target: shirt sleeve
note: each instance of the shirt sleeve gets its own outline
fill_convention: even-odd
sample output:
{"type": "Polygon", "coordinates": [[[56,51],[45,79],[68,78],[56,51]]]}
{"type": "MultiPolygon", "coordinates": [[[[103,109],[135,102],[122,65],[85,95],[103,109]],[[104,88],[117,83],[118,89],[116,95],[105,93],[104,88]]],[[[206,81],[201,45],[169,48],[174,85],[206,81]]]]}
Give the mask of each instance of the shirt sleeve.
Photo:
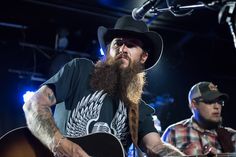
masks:
{"type": "Polygon", "coordinates": [[[175,146],[176,146],[175,137],[175,130],[170,127],[168,127],[164,132],[161,137],[161,138],[164,142],[169,143],[175,146]]]}
{"type": "Polygon", "coordinates": [[[158,132],[155,127],[154,124],[154,122],[152,116],[155,112],[155,110],[149,106],[144,102],[142,100],[139,111],[140,109],[139,125],[139,142],[141,142],[140,140],[147,134],[151,132],[158,132]]]}
{"type": "Polygon", "coordinates": [[[79,59],[77,58],[72,60],[63,66],[57,73],[44,83],[42,84],[44,85],[48,85],[54,92],[57,102],[58,103],[65,101],[70,95],[73,95],[74,91],[74,89],[77,85],[82,72],[81,68],[86,68],[84,64],[88,63],[90,64],[92,63],[87,61],[89,60],[83,59],[79,59]]]}

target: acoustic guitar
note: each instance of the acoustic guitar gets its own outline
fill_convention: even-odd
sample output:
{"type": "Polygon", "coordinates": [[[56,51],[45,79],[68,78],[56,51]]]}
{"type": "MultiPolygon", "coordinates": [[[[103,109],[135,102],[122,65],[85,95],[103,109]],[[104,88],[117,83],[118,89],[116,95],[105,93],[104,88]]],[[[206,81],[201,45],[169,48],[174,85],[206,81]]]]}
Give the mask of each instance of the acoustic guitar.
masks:
{"type": "MultiPolygon", "coordinates": [[[[27,127],[21,127],[13,130],[7,133],[3,136],[0,139],[0,157],[54,157],[50,150],[45,146],[33,135],[32,134],[27,127]]],[[[77,138],[68,138],[72,141],[79,144],[90,156],[95,157],[125,157],[125,152],[121,143],[114,135],[107,133],[95,133],[77,138]]]]}

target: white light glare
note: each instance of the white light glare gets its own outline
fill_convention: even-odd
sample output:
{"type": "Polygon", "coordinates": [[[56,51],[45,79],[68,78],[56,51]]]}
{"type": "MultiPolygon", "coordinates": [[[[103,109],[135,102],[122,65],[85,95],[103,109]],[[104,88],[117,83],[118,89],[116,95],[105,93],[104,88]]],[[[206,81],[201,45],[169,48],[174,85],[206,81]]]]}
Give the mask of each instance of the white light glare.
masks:
{"type": "Polygon", "coordinates": [[[104,56],[104,52],[102,48],[100,48],[100,53],[103,57],[104,56]]]}
{"type": "Polygon", "coordinates": [[[35,92],[31,91],[28,91],[23,95],[23,99],[25,103],[26,102],[33,96],[35,92]]]}

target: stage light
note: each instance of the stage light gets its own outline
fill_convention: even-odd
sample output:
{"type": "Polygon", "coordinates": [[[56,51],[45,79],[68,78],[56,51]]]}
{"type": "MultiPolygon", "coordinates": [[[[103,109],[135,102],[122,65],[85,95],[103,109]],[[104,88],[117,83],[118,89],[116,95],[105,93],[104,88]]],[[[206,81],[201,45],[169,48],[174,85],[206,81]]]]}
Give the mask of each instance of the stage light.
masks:
{"type": "Polygon", "coordinates": [[[26,92],[23,96],[24,103],[28,101],[34,94],[36,92],[32,91],[26,91],[26,92]]]}
{"type": "Polygon", "coordinates": [[[162,130],[161,126],[161,122],[160,121],[156,115],[153,115],[152,118],[153,118],[154,126],[157,130],[159,132],[163,131],[162,130]]]}
{"type": "Polygon", "coordinates": [[[102,48],[100,48],[100,55],[102,56],[106,55],[105,54],[102,48]]]}
{"type": "Polygon", "coordinates": [[[174,98],[172,97],[168,94],[165,94],[161,96],[157,96],[155,99],[155,102],[149,104],[150,106],[156,109],[157,108],[162,106],[166,106],[170,104],[174,103],[174,98]]]}
{"type": "Polygon", "coordinates": [[[69,31],[66,29],[60,29],[56,35],[55,45],[55,49],[60,51],[61,50],[65,50],[68,46],[69,42],[68,38],[69,34],[69,31]]]}

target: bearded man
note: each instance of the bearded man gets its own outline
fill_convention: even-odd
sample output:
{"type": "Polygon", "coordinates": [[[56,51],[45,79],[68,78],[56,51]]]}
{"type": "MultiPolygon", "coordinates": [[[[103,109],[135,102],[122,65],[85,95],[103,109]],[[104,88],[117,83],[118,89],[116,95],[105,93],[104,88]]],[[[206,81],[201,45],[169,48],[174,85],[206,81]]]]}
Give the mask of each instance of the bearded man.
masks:
{"type": "Polygon", "coordinates": [[[187,155],[194,156],[235,156],[236,148],[236,131],[232,128],[228,127],[224,127],[222,123],[222,110],[225,103],[229,98],[228,94],[221,92],[218,88],[218,86],[209,81],[203,81],[197,83],[193,85],[188,94],[189,109],[192,111],[192,116],[189,118],[175,123],[169,126],[165,131],[162,136],[163,141],[167,142],[173,145],[182,151],[187,155]]]}
{"type": "MultiPolygon", "coordinates": [[[[173,147],[162,142],[153,122],[152,117],[154,110],[147,105],[141,98],[145,81],[145,74],[146,70],[151,69],[158,61],[161,55],[163,47],[162,37],[157,33],[149,31],[147,25],[142,21],[134,21],[131,16],[123,16],[117,20],[114,28],[110,29],[100,26],[98,30],[98,37],[100,45],[106,53],[105,58],[100,60],[94,65],[89,59],[74,59],[68,63],[56,74],[42,85],[33,97],[27,102],[23,106],[28,126],[31,132],[46,146],[57,156],[82,157],[86,157],[90,155],[95,156],[80,144],[72,141],[67,137],[81,137],[97,133],[106,133],[111,134],[118,139],[124,149],[124,157],[131,143],[141,148],[150,156],[182,155],[182,153],[173,147]],[[50,107],[57,104],[53,118],[50,107]]],[[[95,150],[100,148],[91,148],[95,150]]],[[[120,156],[116,154],[111,156],[120,156]]]]}

